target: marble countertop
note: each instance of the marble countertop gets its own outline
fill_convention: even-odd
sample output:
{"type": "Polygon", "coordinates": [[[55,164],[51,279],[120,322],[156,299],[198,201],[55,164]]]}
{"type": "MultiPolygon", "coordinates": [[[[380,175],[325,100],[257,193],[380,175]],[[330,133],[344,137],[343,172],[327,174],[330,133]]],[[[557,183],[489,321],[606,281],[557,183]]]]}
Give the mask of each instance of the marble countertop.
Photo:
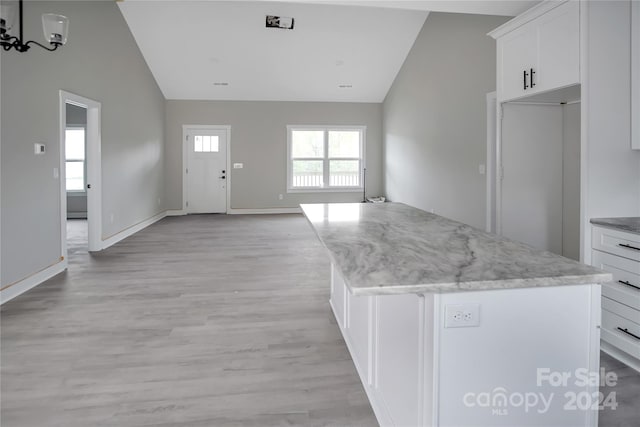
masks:
{"type": "Polygon", "coordinates": [[[640,234],[640,217],[620,217],[616,218],[595,218],[591,219],[591,223],[595,225],[607,227],[616,229],[621,231],[634,233],[636,234],[640,234]]]}
{"type": "Polygon", "coordinates": [[[611,275],[600,270],[548,252],[539,251],[528,246],[400,203],[340,203],[334,204],[302,204],[302,210],[353,294],[363,295],[467,291],[603,283],[611,280],[611,275]]]}

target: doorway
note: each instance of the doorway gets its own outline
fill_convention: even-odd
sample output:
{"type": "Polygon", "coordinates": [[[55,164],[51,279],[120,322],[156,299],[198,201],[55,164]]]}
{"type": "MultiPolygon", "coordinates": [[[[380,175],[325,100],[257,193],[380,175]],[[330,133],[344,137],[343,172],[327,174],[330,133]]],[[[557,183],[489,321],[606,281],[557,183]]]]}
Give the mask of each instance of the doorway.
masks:
{"type": "Polygon", "coordinates": [[[68,254],[83,251],[102,251],[101,194],[101,170],[100,135],[101,103],[66,91],[60,91],[60,152],[61,228],[61,256],[67,261],[68,254]]]}
{"type": "Polygon", "coordinates": [[[67,208],[66,210],[67,250],[70,260],[75,254],[88,253],[87,193],[87,177],[86,146],[87,108],[67,102],[65,106],[66,110],[66,124],[64,144],[65,162],[65,179],[67,208]]]}
{"type": "Polygon", "coordinates": [[[228,173],[229,143],[229,126],[186,126],[183,128],[184,144],[183,205],[187,214],[221,213],[227,213],[229,187],[228,173]]]}

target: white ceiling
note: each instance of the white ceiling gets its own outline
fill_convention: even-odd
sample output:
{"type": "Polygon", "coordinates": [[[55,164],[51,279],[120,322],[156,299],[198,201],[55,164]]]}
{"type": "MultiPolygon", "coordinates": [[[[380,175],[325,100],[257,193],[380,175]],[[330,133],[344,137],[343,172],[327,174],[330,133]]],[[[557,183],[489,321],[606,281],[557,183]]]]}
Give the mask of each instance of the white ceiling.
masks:
{"type": "Polygon", "coordinates": [[[472,13],[514,15],[531,6],[532,1],[315,1],[297,2],[243,1],[127,0],[119,3],[119,7],[166,99],[382,102],[405,59],[430,10],[472,13]],[[265,29],[265,15],[295,17],[295,28],[291,30],[265,29]]]}

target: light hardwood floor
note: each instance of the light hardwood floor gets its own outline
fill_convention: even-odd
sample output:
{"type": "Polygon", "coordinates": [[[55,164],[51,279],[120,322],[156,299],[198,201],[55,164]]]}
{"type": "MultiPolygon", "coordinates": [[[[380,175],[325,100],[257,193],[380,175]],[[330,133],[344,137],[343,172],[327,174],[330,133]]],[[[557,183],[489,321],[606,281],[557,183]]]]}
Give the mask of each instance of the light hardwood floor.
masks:
{"type": "MultiPolygon", "coordinates": [[[[200,215],[166,218],[100,254],[89,255],[76,234],[70,245],[70,269],[1,307],[1,427],[26,426],[195,426],[373,426],[377,425],[328,304],[330,262],[306,221],[300,215],[254,216],[200,215]]],[[[629,426],[639,419],[640,376],[604,356],[602,361],[625,377],[617,387],[621,408],[601,414],[601,426],[629,426]]]]}

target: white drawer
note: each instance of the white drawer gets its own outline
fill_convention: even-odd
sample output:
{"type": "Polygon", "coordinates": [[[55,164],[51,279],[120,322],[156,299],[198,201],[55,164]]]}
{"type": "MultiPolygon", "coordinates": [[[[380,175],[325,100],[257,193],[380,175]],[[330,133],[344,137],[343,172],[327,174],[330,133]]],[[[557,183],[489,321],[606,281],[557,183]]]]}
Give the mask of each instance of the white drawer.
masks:
{"type": "Polygon", "coordinates": [[[602,295],[626,305],[634,308],[640,310],[640,262],[634,261],[624,258],[595,250],[592,250],[592,265],[613,274],[613,282],[607,283],[602,285],[602,295]]]}
{"type": "Polygon", "coordinates": [[[640,311],[623,304],[617,302],[606,297],[602,297],[602,309],[610,312],[615,314],[620,317],[626,319],[631,322],[633,322],[636,326],[640,326],[640,311]]]}
{"type": "Polygon", "coordinates": [[[602,320],[601,339],[636,358],[640,358],[640,324],[633,322],[603,308],[602,313],[602,320]]]}
{"type": "Polygon", "coordinates": [[[640,235],[629,233],[607,228],[594,226],[592,230],[592,248],[598,250],[627,258],[633,260],[640,261],[640,235]]]}

